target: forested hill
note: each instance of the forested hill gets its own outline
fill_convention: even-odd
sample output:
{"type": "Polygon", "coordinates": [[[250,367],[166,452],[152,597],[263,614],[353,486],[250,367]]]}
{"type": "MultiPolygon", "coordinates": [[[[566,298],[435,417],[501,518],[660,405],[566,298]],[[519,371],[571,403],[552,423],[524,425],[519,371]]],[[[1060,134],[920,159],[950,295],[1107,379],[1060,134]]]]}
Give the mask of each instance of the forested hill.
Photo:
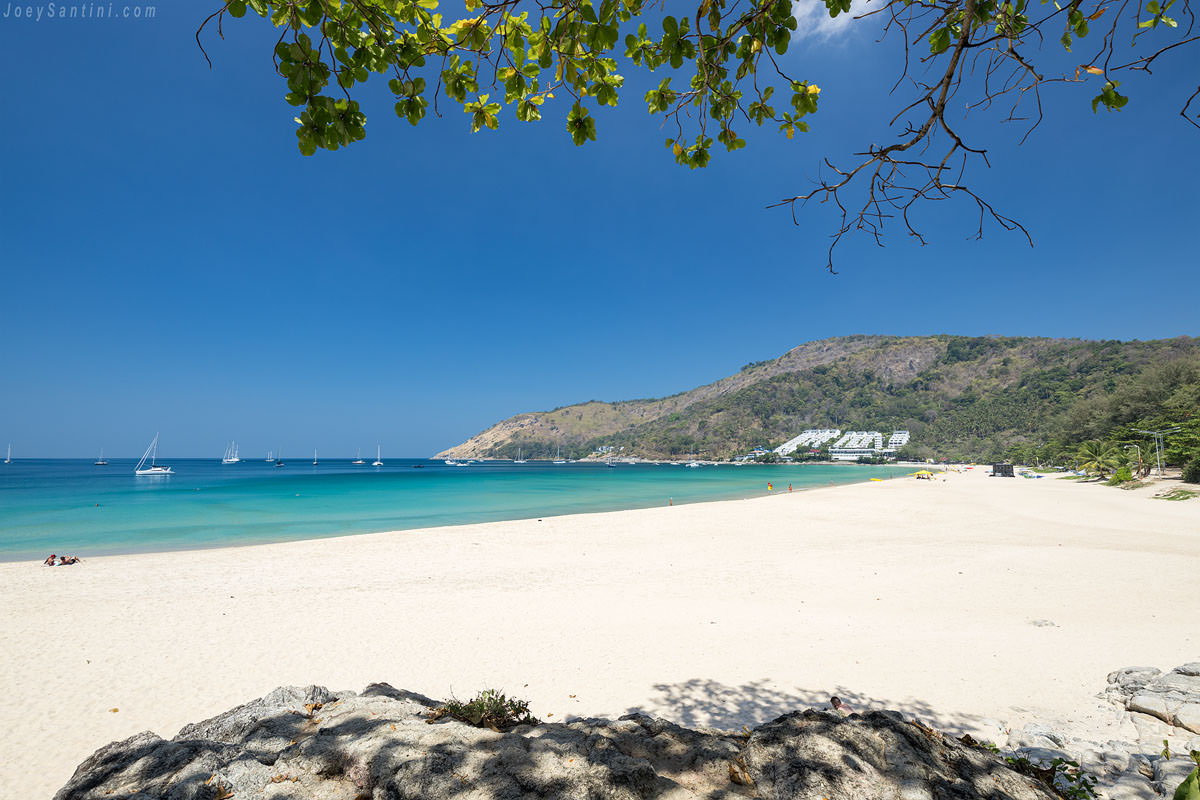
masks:
{"type": "Polygon", "coordinates": [[[594,401],[510,417],[438,456],[450,458],[514,458],[547,458],[560,448],[564,457],[581,458],[602,446],[614,446],[622,456],[669,458],[695,453],[708,458],[728,458],[759,446],[775,447],[806,428],[836,427],[846,430],[912,431],[911,456],[982,460],[1058,449],[1085,439],[1109,437],[1116,428],[1136,422],[1192,423],[1200,402],[1200,338],[1129,342],[1007,337],[941,337],[858,336],[840,337],[803,344],[772,360],[748,365],[733,376],[668,398],[617,402],[594,401]]]}

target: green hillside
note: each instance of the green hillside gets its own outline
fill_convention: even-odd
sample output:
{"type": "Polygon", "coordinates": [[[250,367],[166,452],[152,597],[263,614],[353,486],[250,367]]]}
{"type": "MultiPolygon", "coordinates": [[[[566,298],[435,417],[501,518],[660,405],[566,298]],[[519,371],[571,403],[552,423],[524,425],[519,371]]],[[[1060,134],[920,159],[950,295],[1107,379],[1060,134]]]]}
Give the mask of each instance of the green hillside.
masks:
{"type": "Polygon", "coordinates": [[[604,445],[622,449],[621,455],[674,459],[694,452],[709,458],[729,458],[759,446],[774,447],[807,428],[837,427],[846,430],[911,430],[910,456],[988,460],[1007,456],[1021,460],[1050,460],[1065,448],[1089,438],[1139,437],[1130,429],[1145,425],[1185,425],[1176,447],[1186,450],[1191,436],[1200,447],[1196,415],[1200,405],[1200,340],[1194,338],[1133,342],[997,337],[911,337],[851,336],[804,344],[773,360],[750,365],[732,377],[669,398],[608,403],[596,401],[510,418],[443,454],[449,457],[514,458],[519,447],[526,458],[548,457],[559,447],[564,456],[583,457],[604,445]]]}

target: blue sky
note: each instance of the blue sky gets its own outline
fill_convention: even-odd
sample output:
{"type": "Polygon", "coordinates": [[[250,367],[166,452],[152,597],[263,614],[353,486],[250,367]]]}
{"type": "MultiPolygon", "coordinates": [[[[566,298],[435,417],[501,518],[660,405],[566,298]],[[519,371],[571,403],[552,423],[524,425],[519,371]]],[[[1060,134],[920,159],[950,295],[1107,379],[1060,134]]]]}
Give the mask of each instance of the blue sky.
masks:
{"type": "Polygon", "coordinates": [[[26,20],[0,0],[0,54],[9,109],[0,164],[0,440],[26,456],[137,455],[157,430],[169,456],[215,456],[235,437],[249,454],[270,449],[343,455],[381,443],[386,454],[421,456],[458,442],[508,415],[586,400],[658,396],[692,388],[809,340],[850,333],[1034,335],[1142,339],[1198,334],[1195,233],[1200,134],[1176,115],[1192,86],[1177,74],[1187,61],[1164,62],[1153,78],[1127,82],[1133,100],[1123,114],[1091,114],[1096,85],[1051,88],[1044,125],[1021,147],[1017,128],[980,125],[994,168],[974,173],[977,190],[1029,227],[1037,246],[991,226],[982,242],[974,241],[970,207],[940,204],[918,215],[930,244],[920,248],[893,225],[883,250],[860,236],[839,249],[837,276],[822,269],[831,215],[815,207],[794,227],[787,212],[764,206],[807,189],[826,155],[836,160],[881,138],[901,95],[887,96],[901,61],[866,25],[803,40],[786,55],[789,68],[823,87],[812,131],[788,141],[766,129],[744,132],[750,147],[735,154],[715,153],[712,168],[692,172],[675,165],[661,144],[666,135],[640,102],[647,79],[631,68],[621,107],[597,112],[599,141],[577,149],[563,130],[564,107],[546,107],[542,123],[525,126],[506,114],[498,132],[469,133],[465,115],[452,108],[415,129],[395,118],[385,91],[363,92],[369,137],[348,149],[304,158],[296,150],[292,115],[269,57],[276,32],[257,18],[226,22],[224,41],[208,35],[211,71],[191,38],[206,12],[193,4],[159,3],[154,19],[26,20]]]}

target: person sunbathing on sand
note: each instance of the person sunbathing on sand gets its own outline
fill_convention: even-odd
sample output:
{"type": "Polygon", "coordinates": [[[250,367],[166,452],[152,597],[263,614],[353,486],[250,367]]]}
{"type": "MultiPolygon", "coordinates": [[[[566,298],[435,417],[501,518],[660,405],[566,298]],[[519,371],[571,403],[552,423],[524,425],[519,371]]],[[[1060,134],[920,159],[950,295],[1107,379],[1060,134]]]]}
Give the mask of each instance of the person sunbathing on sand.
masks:
{"type": "Polygon", "coordinates": [[[854,713],[851,707],[846,704],[838,696],[832,696],[829,701],[832,708],[843,716],[847,716],[854,713]]]}
{"type": "Polygon", "coordinates": [[[71,556],[61,556],[59,559],[59,565],[72,565],[77,563],[81,560],[77,557],[71,556]]]}
{"type": "Polygon", "coordinates": [[[51,566],[55,566],[56,554],[52,554],[44,561],[44,565],[51,566]]]}

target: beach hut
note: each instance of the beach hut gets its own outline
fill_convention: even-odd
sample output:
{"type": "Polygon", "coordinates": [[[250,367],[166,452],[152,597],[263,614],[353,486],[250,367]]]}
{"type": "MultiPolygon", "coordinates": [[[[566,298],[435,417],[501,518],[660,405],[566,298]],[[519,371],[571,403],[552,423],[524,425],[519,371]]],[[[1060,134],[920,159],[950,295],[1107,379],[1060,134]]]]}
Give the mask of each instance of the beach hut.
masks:
{"type": "Polygon", "coordinates": [[[992,476],[1009,477],[1015,477],[1013,465],[1009,464],[994,464],[992,470],[992,476]]]}

